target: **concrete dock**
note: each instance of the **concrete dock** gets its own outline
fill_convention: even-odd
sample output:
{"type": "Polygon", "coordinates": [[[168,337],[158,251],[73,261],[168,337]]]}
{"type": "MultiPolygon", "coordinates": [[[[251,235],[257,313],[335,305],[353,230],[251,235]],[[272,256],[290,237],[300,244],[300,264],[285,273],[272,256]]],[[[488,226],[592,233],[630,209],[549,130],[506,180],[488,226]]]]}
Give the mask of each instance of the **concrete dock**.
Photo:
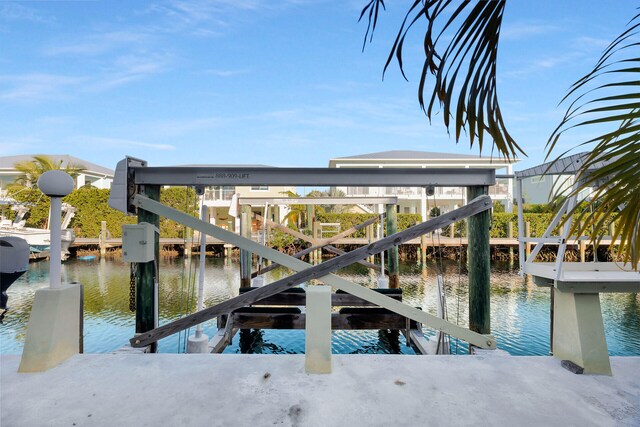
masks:
{"type": "Polygon", "coordinates": [[[355,355],[333,355],[333,373],[326,375],[307,375],[304,369],[304,355],[183,355],[88,354],[75,356],[45,373],[18,374],[19,355],[0,355],[0,423],[3,427],[22,426],[373,426],[441,426],[461,425],[532,426],[640,426],[640,357],[611,357],[613,376],[575,375],[560,367],[559,361],[551,357],[355,355]]]}

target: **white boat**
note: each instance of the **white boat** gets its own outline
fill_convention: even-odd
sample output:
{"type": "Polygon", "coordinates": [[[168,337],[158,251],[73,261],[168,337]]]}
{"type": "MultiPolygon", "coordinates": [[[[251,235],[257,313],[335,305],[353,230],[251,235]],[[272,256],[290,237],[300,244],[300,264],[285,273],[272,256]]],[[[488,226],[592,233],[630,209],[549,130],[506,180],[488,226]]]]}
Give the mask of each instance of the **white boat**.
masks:
{"type": "MultiPolygon", "coordinates": [[[[40,258],[48,256],[50,241],[50,229],[41,229],[25,226],[25,216],[29,208],[21,204],[15,204],[10,208],[16,212],[16,218],[12,221],[4,217],[0,218],[0,236],[14,236],[26,240],[30,247],[32,258],[40,258]]],[[[62,238],[61,247],[61,259],[65,260],[70,256],[69,248],[75,239],[75,235],[72,229],[67,228],[71,220],[75,214],[75,208],[67,204],[63,204],[62,208],[65,216],[62,221],[61,228],[62,226],[61,234],[62,238]]]]}

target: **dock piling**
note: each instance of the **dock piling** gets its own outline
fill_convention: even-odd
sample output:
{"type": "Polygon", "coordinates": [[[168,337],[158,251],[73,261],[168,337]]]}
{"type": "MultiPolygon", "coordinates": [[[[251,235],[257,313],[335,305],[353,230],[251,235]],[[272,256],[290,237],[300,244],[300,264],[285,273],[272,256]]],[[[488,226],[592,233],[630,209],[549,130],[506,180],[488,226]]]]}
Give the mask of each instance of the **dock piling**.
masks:
{"type": "MultiPolygon", "coordinates": [[[[468,245],[467,249],[469,285],[469,327],[472,331],[484,334],[490,334],[490,254],[489,239],[490,209],[471,216],[467,219],[468,235],[468,245]]],[[[467,199],[472,200],[479,196],[487,194],[488,186],[473,186],[467,188],[467,199]]]]}
{"type": "MultiPolygon", "coordinates": [[[[389,288],[400,288],[399,273],[398,246],[396,245],[386,251],[387,252],[389,279],[389,288]]],[[[386,220],[387,230],[386,235],[389,236],[397,233],[397,206],[389,204],[386,207],[386,220]]]]}
{"type": "MultiPolygon", "coordinates": [[[[140,334],[151,330],[157,327],[156,320],[157,295],[155,281],[157,272],[156,267],[156,261],[151,261],[144,263],[137,263],[136,309],[136,333],[140,334]]],[[[147,211],[143,209],[138,209],[138,223],[146,222],[154,226],[159,229],[160,225],[160,217],[156,214],[147,211]]],[[[145,185],[141,193],[152,200],[160,201],[160,186],[156,185],[145,185]]],[[[154,232],[154,244],[155,260],[159,259],[159,235],[154,232]]],[[[153,343],[149,346],[152,353],[157,352],[157,343],[153,343]]]]}
{"type": "MultiPolygon", "coordinates": [[[[251,282],[252,252],[241,249],[240,251],[241,287],[251,287],[251,282]]],[[[246,238],[251,239],[251,206],[245,206],[247,205],[241,207],[241,216],[240,227],[241,235],[246,238]]]]}

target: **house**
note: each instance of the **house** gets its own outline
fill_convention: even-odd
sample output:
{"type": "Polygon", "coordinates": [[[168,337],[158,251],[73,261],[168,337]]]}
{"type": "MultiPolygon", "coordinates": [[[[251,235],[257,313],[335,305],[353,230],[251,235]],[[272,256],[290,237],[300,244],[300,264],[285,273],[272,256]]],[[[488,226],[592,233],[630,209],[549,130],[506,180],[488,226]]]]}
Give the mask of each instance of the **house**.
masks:
{"type": "MultiPolygon", "coordinates": [[[[86,169],[76,177],[76,189],[86,185],[90,185],[102,189],[109,189],[113,181],[114,171],[110,169],[82,159],[69,155],[50,155],[44,154],[55,162],[61,162],[62,169],[67,165],[74,165],[83,167],[86,169]]],[[[13,183],[22,173],[17,171],[14,165],[19,162],[32,161],[34,155],[16,155],[14,156],[4,156],[0,157],[0,187],[4,188],[9,184],[13,183]]]]}
{"type": "MultiPolygon", "coordinates": [[[[489,194],[493,200],[501,202],[508,212],[512,210],[514,194],[513,188],[513,166],[519,159],[507,159],[458,154],[402,150],[392,150],[330,159],[329,168],[360,168],[364,167],[385,168],[487,168],[496,169],[497,179],[496,185],[489,188],[489,194]]],[[[395,187],[336,187],[348,197],[363,196],[397,196],[399,204],[399,213],[420,213],[424,219],[435,206],[442,212],[446,212],[466,204],[466,192],[463,188],[445,187],[435,187],[433,195],[427,195],[425,188],[395,187]]]]}
{"type": "MultiPolygon", "coordinates": [[[[203,198],[203,204],[208,207],[210,222],[213,224],[232,231],[239,232],[239,223],[229,212],[234,194],[237,199],[248,198],[286,198],[289,193],[295,193],[297,187],[293,186],[210,186],[205,188],[203,198]]],[[[275,206],[269,206],[269,219],[279,222],[282,222],[289,210],[287,205],[275,206]]],[[[264,165],[205,165],[212,167],[234,167],[238,166],[253,167],[264,167],[264,165]]],[[[264,205],[260,206],[252,206],[252,212],[264,215],[264,205]]],[[[257,221],[253,221],[254,229],[257,221]]],[[[202,165],[188,165],[191,166],[204,166],[202,165]]]]}
{"type": "Polygon", "coordinates": [[[571,188],[574,182],[574,176],[552,174],[547,175],[542,175],[527,177],[522,179],[523,185],[523,199],[525,204],[546,204],[552,199],[554,194],[562,194],[571,188]]]}

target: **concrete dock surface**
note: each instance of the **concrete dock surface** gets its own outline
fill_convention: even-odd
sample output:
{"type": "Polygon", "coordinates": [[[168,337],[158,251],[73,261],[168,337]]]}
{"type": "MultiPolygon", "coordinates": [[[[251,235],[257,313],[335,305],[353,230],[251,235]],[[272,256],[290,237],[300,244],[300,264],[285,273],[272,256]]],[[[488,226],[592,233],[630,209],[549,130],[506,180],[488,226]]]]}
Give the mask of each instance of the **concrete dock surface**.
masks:
{"type": "Polygon", "coordinates": [[[640,357],[611,357],[613,376],[577,375],[561,368],[559,361],[551,357],[354,355],[333,355],[333,373],[325,375],[307,375],[304,370],[304,355],[283,355],[85,354],[76,356],[44,373],[17,374],[20,355],[0,355],[0,423],[1,427],[26,426],[448,426],[462,425],[493,426],[640,426],[640,357]]]}

